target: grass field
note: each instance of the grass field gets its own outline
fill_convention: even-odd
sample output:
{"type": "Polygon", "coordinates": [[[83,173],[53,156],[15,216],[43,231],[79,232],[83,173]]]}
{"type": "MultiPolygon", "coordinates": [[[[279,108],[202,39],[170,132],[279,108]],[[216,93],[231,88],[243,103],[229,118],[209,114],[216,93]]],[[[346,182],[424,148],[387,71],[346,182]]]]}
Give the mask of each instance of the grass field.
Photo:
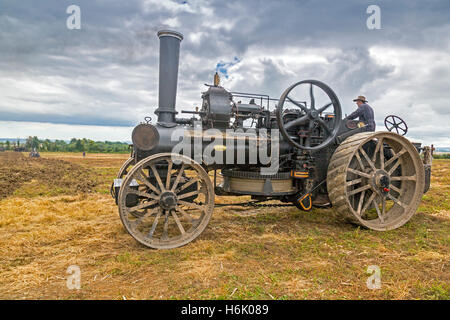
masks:
{"type": "MultiPolygon", "coordinates": [[[[30,159],[5,152],[0,157],[0,298],[7,299],[449,299],[450,267],[449,263],[450,253],[450,160],[435,160],[433,164],[431,189],[424,197],[417,213],[404,227],[388,232],[378,232],[356,228],[337,219],[332,209],[314,209],[307,213],[294,208],[216,208],[208,227],[198,239],[183,247],[171,250],[151,250],[137,243],[122,227],[114,201],[109,194],[109,186],[119,167],[128,155],[88,155],[61,153],[43,153],[41,159],[30,159]],[[81,270],[81,290],[70,290],[66,287],[67,269],[71,265],[78,265],[81,270]],[[379,266],[381,273],[381,289],[373,290],[366,288],[367,268],[371,265],[379,266]]],[[[246,197],[234,198],[215,197],[217,203],[245,201],[246,197]]]]}

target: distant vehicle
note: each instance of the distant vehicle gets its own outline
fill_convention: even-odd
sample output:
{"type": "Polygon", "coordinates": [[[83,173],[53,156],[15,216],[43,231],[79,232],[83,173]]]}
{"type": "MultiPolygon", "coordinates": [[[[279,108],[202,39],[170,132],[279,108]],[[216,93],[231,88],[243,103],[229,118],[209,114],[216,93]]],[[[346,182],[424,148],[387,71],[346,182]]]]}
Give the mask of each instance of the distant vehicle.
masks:
{"type": "Polygon", "coordinates": [[[33,148],[33,150],[29,153],[29,157],[32,158],[39,158],[40,156],[39,152],[35,149],[37,148],[33,148]]]}

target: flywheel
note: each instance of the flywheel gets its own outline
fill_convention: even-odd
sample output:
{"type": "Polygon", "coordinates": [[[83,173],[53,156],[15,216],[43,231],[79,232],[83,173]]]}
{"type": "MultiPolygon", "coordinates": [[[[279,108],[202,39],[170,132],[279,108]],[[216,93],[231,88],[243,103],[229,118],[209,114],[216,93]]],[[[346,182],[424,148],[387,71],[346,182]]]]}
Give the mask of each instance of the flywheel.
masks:
{"type": "Polygon", "coordinates": [[[424,190],[425,176],[423,164],[415,147],[404,137],[395,133],[387,132],[371,132],[356,134],[348,138],[337,148],[330,161],[327,174],[327,187],[330,200],[337,213],[348,221],[372,229],[381,231],[395,229],[406,223],[416,211],[420,203],[424,190]]]}

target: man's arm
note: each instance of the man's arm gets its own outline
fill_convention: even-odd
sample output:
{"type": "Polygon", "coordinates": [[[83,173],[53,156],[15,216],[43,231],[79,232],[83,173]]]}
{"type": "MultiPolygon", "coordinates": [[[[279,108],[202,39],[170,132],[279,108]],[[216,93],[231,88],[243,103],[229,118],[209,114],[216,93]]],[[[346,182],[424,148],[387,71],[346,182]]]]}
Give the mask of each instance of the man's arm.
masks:
{"type": "Polygon", "coordinates": [[[360,117],[363,113],[363,112],[362,108],[358,107],[358,109],[345,118],[351,120],[357,118],[355,117],[360,117]]]}

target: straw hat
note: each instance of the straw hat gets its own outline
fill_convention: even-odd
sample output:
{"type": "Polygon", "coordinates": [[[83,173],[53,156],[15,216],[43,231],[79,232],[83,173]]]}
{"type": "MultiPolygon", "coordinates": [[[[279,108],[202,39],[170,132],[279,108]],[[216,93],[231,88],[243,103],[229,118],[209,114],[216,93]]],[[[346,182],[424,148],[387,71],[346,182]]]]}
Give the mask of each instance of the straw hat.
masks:
{"type": "Polygon", "coordinates": [[[365,103],[368,102],[365,97],[366,96],[359,96],[352,101],[358,101],[359,100],[365,103]]]}

